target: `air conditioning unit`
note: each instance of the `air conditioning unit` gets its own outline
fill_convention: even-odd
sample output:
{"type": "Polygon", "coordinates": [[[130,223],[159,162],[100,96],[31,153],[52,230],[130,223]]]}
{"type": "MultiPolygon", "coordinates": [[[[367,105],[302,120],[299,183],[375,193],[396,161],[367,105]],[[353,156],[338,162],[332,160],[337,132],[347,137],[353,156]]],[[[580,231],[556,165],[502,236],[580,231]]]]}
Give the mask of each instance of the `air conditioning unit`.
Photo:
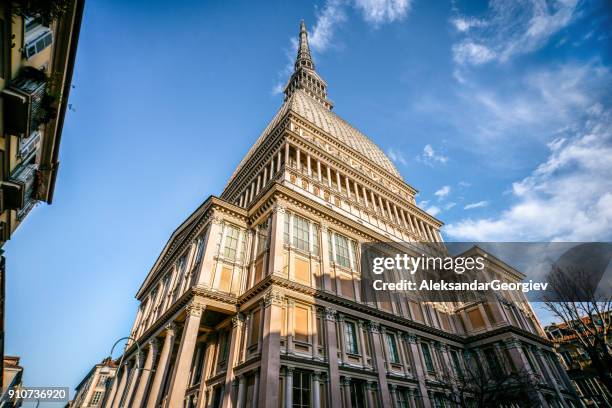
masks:
{"type": "Polygon", "coordinates": [[[24,46],[23,52],[26,59],[29,59],[43,50],[52,44],[53,40],[53,36],[52,31],[47,29],[41,34],[35,38],[26,42],[24,46]]]}

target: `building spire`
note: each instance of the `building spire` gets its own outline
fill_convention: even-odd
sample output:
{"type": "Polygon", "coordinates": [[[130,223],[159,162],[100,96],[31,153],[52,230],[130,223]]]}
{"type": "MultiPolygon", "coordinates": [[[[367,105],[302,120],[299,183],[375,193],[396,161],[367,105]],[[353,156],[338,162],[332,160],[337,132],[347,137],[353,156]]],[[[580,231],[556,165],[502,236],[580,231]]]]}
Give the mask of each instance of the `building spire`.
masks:
{"type": "Polygon", "coordinates": [[[300,66],[314,70],[315,69],[310,50],[308,40],[308,35],[306,27],[304,20],[301,20],[300,27],[299,40],[299,44],[297,56],[295,64],[296,71],[300,66]]]}
{"type": "Polygon", "coordinates": [[[294,71],[285,88],[284,92],[286,96],[285,101],[298,89],[303,90],[318,102],[325,106],[326,108],[331,110],[333,106],[331,102],[327,98],[327,83],[316,73],[308,41],[308,35],[305,23],[302,19],[300,24],[299,41],[297,55],[294,67],[294,71]]]}

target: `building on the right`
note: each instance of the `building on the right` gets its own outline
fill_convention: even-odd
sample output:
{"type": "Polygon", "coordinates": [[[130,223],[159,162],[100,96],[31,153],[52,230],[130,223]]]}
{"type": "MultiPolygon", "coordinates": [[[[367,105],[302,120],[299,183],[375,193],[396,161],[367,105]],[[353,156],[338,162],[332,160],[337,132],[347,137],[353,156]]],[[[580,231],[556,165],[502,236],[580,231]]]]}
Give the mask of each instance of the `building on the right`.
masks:
{"type": "MultiPolygon", "coordinates": [[[[553,342],[556,353],[561,357],[560,359],[568,375],[584,404],[590,407],[608,407],[612,406],[612,397],[602,382],[593,366],[592,360],[582,346],[580,340],[573,330],[569,328],[567,323],[555,323],[545,327],[545,331],[549,339],[553,342]]],[[[589,319],[585,317],[582,321],[589,325],[589,319]]]]}

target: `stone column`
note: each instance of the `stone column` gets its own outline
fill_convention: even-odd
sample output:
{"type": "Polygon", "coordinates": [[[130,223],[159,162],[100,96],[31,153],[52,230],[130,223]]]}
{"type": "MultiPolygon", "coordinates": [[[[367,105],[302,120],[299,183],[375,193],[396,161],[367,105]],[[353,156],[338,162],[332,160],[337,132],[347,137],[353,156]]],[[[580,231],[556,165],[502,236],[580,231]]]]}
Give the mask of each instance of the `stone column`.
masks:
{"type": "Polygon", "coordinates": [[[296,165],[297,169],[301,171],[301,153],[300,149],[297,146],[295,147],[296,151],[296,165]]]}
{"type": "Polygon", "coordinates": [[[285,165],[287,166],[289,165],[290,147],[289,143],[285,143],[285,165]]]}
{"type": "Polygon", "coordinates": [[[255,372],[254,377],[254,382],[253,393],[252,404],[250,408],[256,408],[258,407],[259,393],[259,370],[258,368],[255,372]]]}
{"type": "Polygon", "coordinates": [[[366,329],[366,322],[361,320],[360,319],[358,325],[359,335],[360,347],[362,358],[362,366],[365,368],[369,367],[368,366],[367,362],[366,345],[365,338],[364,329],[366,329]]]}
{"type": "Polygon", "coordinates": [[[188,386],[189,375],[199,329],[203,306],[193,301],[186,309],[186,318],[176,361],[176,366],[174,378],[172,380],[168,397],[169,403],[168,407],[182,407],[186,390],[188,386]]]}
{"type": "Polygon", "coordinates": [[[374,399],[374,395],[373,395],[377,390],[376,386],[376,382],[372,381],[367,381],[366,392],[367,407],[370,408],[374,408],[377,406],[374,399]]]}
{"type": "Polygon", "coordinates": [[[373,350],[376,362],[376,368],[378,375],[378,381],[380,390],[382,407],[390,407],[391,404],[386,375],[386,371],[383,350],[381,342],[380,329],[380,324],[371,321],[369,327],[372,334],[372,340],[373,350]]]}
{"type": "Polygon", "coordinates": [[[320,160],[317,160],[317,177],[319,182],[323,182],[322,181],[321,163],[320,160]]]}
{"type": "Polygon", "coordinates": [[[345,186],[347,191],[347,195],[350,199],[351,197],[350,184],[349,179],[348,177],[345,177],[345,186]]]}
{"type": "Polygon", "coordinates": [[[238,387],[237,400],[235,406],[235,408],[244,408],[245,400],[245,395],[246,391],[245,380],[246,380],[244,375],[240,375],[238,381],[238,387]]]}
{"type": "Polygon", "coordinates": [[[295,302],[291,299],[286,300],[286,313],[288,325],[286,335],[286,346],[288,354],[294,354],[294,346],[293,342],[294,336],[294,310],[295,302]]]}
{"type": "Polygon", "coordinates": [[[280,147],[277,153],[276,166],[276,170],[277,172],[280,171],[281,165],[281,150],[280,147]]]}
{"type": "Polygon", "coordinates": [[[294,368],[287,366],[285,368],[285,395],[285,408],[291,408],[293,400],[293,376],[294,368]]]}
{"type": "Polygon", "coordinates": [[[344,316],[338,313],[337,315],[338,329],[340,332],[340,343],[338,346],[340,350],[341,360],[340,364],[343,365],[347,362],[346,345],[345,331],[346,329],[345,325],[344,316]]]}
{"type": "Polygon", "coordinates": [[[166,332],[164,341],[152,384],[150,388],[146,408],[156,408],[161,398],[161,388],[163,385],[170,363],[170,357],[172,353],[176,331],[176,325],[172,323],[166,326],[166,332]]]}
{"type": "Polygon", "coordinates": [[[417,376],[419,388],[419,395],[421,395],[423,399],[422,402],[423,407],[427,408],[431,407],[431,402],[428,397],[426,383],[426,370],[423,364],[423,360],[420,349],[416,336],[410,334],[406,336],[410,347],[411,352],[414,357],[415,371],[415,375],[417,376]]]}
{"type": "Polygon", "coordinates": [[[143,400],[149,381],[149,380],[157,353],[158,347],[158,343],[156,339],[152,339],[148,344],[148,350],[146,360],[145,360],[139,384],[132,405],[133,408],[140,408],[142,404],[143,400]]]}
{"type": "Polygon", "coordinates": [[[281,273],[283,268],[283,255],[284,229],[283,218],[285,215],[285,208],[277,202],[272,211],[271,232],[271,243],[269,251],[268,274],[281,273]]]}
{"type": "Polygon", "coordinates": [[[140,352],[136,354],[134,363],[134,367],[132,371],[132,376],[129,383],[127,392],[125,400],[123,402],[122,406],[130,407],[132,406],[131,401],[135,391],[136,387],[139,382],[139,379],[142,371],[142,367],[144,359],[144,352],[140,352]]]}
{"type": "Polygon", "coordinates": [[[126,390],[126,386],[128,379],[132,374],[132,370],[127,367],[129,367],[127,363],[124,363],[124,373],[122,377],[116,393],[112,404],[112,408],[119,408],[120,406],[126,390]]]}
{"type": "Polygon", "coordinates": [[[365,206],[367,207],[369,206],[368,201],[367,194],[365,186],[362,186],[362,192],[364,200],[365,206]]]}
{"type": "Polygon", "coordinates": [[[244,321],[244,317],[240,312],[232,318],[232,330],[227,360],[225,384],[224,391],[224,399],[223,406],[231,406],[231,387],[233,375],[233,370],[240,343],[240,336],[244,321]]]}
{"type": "Polygon", "coordinates": [[[124,363],[123,367],[120,366],[118,367],[112,382],[111,388],[106,397],[106,402],[105,400],[104,408],[110,408],[114,405],[114,401],[118,398],[119,392],[118,392],[126,372],[127,368],[124,363]]]}
{"type": "Polygon", "coordinates": [[[326,308],[325,311],[327,343],[328,348],[329,376],[330,386],[329,391],[331,407],[341,407],[340,388],[338,362],[337,337],[336,330],[336,317],[337,313],[335,309],[330,308],[326,308]]]}
{"type": "Polygon", "coordinates": [[[343,376],[341,380],[342,391],[344,398],[344,407],[351,407],[350,386],[351,378],[346,376],[343,376]]]}
{"type": "Polygon", "coordinates": [[[331,291],[332,289],[330,274],[329,249],[329,240],[328,235],[330,232],[328,226],[322,223],[321,228],[321,245],[320,252],[321,250],[322,270],[322,284],[323,290],[331,291]]]}
{"type": "Polygon", "coordinates": [[[327,164],[326,168],[327,172],[328,186],[330,188],[332,188],[331,171],[329,166],[327,164]]]}
{"type": "Polygon", "coordinates": [[[337,170],[336,172],[336,178],[338,191],[340,192],[342,191],[341,184],[340,174],[337,170]]]}
{"type": "Polygon", "coordinates": [[[263,330],[263,337],[261,351],[261,374],[258,401],[258,406],[262,408],[267,407],[277,407],[279,404],[279,397],[278,393],[279,387],[280,359],[280,340],[281,318],[281,311],[284,300],[284,294],[275,288],[273,288],[264,295],[262,317],[265,323],[263,330]]]}
{"type": "Polygon", "coordinates": [[[314,371],[312,377],[313,383],[312,387],[313,391],[313,408],[320,408],[320,377],[321,373],[317,371],[314,371]]]}
{"type": "Polygon", "coordinates": [[[307,172],[308,176],[312,176],[311,155],[307,153],[307,172]]]}
{"type": "Polygon", "coordinates": [[[392,407],[398,407],[397,402],[397,385],[393,384],[391,384],[390,387],[390,391],[392,402],[392,407]]]}

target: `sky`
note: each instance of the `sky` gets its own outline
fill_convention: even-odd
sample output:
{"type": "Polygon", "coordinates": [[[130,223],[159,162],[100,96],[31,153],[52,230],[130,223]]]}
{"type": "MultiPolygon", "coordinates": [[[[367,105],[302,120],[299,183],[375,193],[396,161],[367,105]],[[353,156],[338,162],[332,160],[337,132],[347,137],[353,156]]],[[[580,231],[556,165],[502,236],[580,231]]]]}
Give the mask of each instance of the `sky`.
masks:
{"type": "Polygon", "coordinates": [[[307,23],[317,72],[327,81],[335,112],[373,139],[395,163],[406,182],[418,190],[417,204],[446,223],[442,230],[446,240],[515,241],[609,241],[612,237],[612,10],[606,1],[479,1],[367,0],[180,2],[87,0],[60,156],[61,162],[53,204],[37,206],[7,244],[6,354],[21,356],[27,386],[76,386],[92,366],[107,356],[115,340],[129,333],[138,304],[133,297],[171,233],[207,196],[220,194],[230,174],[282,103],[282,89],[293,64],[300,19],[307,23]]]}

